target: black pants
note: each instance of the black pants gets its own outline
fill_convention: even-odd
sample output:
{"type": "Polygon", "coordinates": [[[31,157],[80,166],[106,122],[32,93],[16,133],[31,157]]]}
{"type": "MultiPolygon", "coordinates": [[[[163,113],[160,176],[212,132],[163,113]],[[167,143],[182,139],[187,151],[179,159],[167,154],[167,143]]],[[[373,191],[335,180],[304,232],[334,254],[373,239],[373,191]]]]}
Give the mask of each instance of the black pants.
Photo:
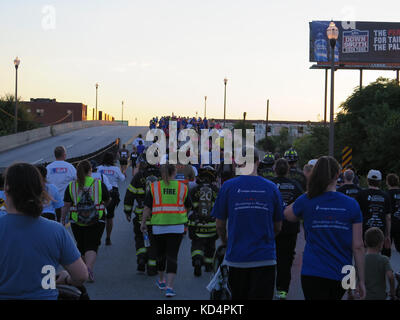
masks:
{"type": "Polygon", "coordinates": [[[195,263],[197,260],[202,262],[200,263],[202,264],[211,266],[213,262],[213,259],[215,251],[215,241],[216,241],[215,237],[205,238],[200,238],[196,236],[194,236],[192,240],[191,247],[192,261],[192,265],[195,266],[195,263]]]}
{"type": "Polygon", "coordinates": [[[105,222],[98,222],[90,226],[80,226],[74,223],[71,223],[72,232],[77,243],[78,250],[79,250],[82,256],[89,251],[95,251],[97,254],[98,247],[101,243],[101,238],[105,228],[105,222]]]}
{"type": "Polygon", "coordinates": [[[248,268],[241,268],[229,267],[229,274],[228,281],[232,295],[232,300],[272,300],[274,295],[275,283],[275,266],[264,266],[266,267],[248,268]]]}
{"type": "Polygon", "coordinates": [[[107,219],[111,219],[114,218],[114,214],[115,208],[119,205],[120,201],[120,196],[118,188],[114,187],[113,187],[110,193],[111,195],[111,200],[107,207],[107,213],[106,217],[107,219]]]}
{"type": "Polygon", "coordinates": [[[333,280],[319,277],[309,276],[302,275],[301,277],[302,289],[304,294],[305,300],[341,300],[345,292],[345,289],[343,289],[341,281],[333,280]]]}
{"type": "Polygon", "coordinates": [[[297,238],[297,234],[280,234],[275,238],[276,242],[277,266],[277,271],[276,286],[278,291],[287,291],[288,293],[291,279],[291,270],[293,262],[295,255],[295,250],[297,238]]]}
{"type": "Polygon", "coordinates": [[[398,252],[400,252],[400,231],[395,231],[397,232],[392,232],[391,236],[392,242],[393,244],[394,242],[395,247],[398,252]]]}
{"type": "Polygon", "coordinates": [[[157,267],[158,271],[162,272],[166,270],[167,273],[177,273],[177,262],[178,254],[183,235],[184,234],[170,234],[153,235],[155,242],[156,253],[157,259],[157,267]]]}
{"type": "Polygon", "coordinates": [[[143,234],[140,229],[141,224],[136,217],[133,221],[133,227],[135,235],[135,243],[137,260],[137,264],[147,264],[148,270],[157,271],[156,266],[156,251],[154,243],[154,238],[152,232],[152,227],[147,225],[149,238],[151,246],[147,248],[145,247],[144,242],[143,234]]]}

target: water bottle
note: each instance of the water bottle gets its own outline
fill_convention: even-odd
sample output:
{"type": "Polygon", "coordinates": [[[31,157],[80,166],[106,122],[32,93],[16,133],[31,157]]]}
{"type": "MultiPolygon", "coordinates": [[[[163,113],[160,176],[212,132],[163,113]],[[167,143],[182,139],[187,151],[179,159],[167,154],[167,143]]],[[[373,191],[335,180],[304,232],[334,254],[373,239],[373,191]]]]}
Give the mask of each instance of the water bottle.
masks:
{"type": "Polygon", "coordinates": [[[315,41],[314,42],[314,56],[316,61],[319,62],[327,62],[328,60],[328,56],[327,43],[326,36],[321,32],[319,32],[315,41]]]}
{"type": "Polygon", "coordinates": [[[150,247],[150,242],[149,237],[147,232],[145,232],[143,233],[144,245],[146,248],[150,247]]]}

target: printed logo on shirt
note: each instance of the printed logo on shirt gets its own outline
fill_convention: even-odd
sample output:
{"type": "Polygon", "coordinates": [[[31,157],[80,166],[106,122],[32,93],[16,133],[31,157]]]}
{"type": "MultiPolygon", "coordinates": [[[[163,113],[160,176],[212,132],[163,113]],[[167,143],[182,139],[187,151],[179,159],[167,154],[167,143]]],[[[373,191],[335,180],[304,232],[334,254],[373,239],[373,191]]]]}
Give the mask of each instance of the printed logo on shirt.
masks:
{"type": "Polygon", "coordinates": [[[108,170],[105,169],[101,170],[101,173],[109,176],[113,176],[115,174],[114,170],[108,170]]]}
{"type": "Polygon", "coordinates": [[[368,201],[375,202],[385,202],[385,198],[383,196],[379,195],[369,195],[368,197],[368,201]]]}
{"type": "Polygon", "coordinates": [[[348,211],[344,208],[335,208],[321,207],[318,205],[317,205],[315,210],[318,211],[318,210],[325,211],[336,211],[345,212],[348,211]]]}
{"type": "Polygon", "coordinates": [[[54,168],[50,171],[54,174],[66,174],[68,172],[68,168],[62,167],[60,168],[54,168]]]}
{"type": "Polygon", "coordinates": [[[263,190],[247,190],[239,189],[238,188],[237,193],[264,193],[267,191],[263,190]]]}

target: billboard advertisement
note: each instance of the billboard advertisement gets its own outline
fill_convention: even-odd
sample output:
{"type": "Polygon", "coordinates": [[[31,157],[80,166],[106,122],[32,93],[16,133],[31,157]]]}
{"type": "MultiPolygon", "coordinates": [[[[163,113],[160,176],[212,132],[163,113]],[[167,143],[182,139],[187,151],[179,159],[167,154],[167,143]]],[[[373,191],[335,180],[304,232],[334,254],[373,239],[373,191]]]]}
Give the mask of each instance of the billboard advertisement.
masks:
{"type": "MultiPolygon", "coordinates": [[[[334,21],[339,31],[339,37],[336,44],[335,51],[335,61],[344,65],[387,66],[400,67],[400,23],[382,22],[362,22],[334,21]]],[[[330,21],[312,21],[310,24],[310,62],[316,62],[323,65],[331,61],[331,48],[326,33],[330,21]]]]}

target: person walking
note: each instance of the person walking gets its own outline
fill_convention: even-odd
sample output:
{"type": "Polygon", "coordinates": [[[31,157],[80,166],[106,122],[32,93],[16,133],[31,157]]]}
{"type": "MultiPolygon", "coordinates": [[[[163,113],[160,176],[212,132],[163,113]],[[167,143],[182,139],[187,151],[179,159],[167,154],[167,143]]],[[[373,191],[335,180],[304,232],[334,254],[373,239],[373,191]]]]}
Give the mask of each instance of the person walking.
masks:
{"type": "Polygon", "coordinates": [[[5,189],[8,214],[0,216],[0,299],[57,300],[58,292],[55,287],[49,286],[54,282],[57,268],[62,265],[69,274],[58,282],[70,285],[80,286],[88,279],[88,272],[79,252],[70,234],[61,224],[41,217],[43,210],[43,203],[49,200],[41,175],[35,167],[26,163],[20,163],[10,166],[5,172],[5,189]]]}
{"type": "Polygon", "coordinates": [[[357,284],[360,298],[365,298],[364,263],[364,246],[362,234],[362,215],[359,205],[355,200],[336,191],[336,185],[340,172],[340,166],[334,158],[324,156],[319,159],[314,167],[309,181],[307,193],[301,196],[292,204],[286,207],[284,212],[286,220],[297,223],[300,219],[304,219],[304,228],[307,239],[303,255],[301,278],[303,292],[306,300],[341,300],[346,290],[341,286],[344,275],[342,271],[344,266],[353,266],[353,256],[358,278],[357,284]]]}
{"type": "Polygon", "coordinates": [[[241,175],[226,181],[222,186],[215,202],[211,216],[216,218],[217,231],[223,245],[227,245],[224,263],[229,267],[229,276],[228,281],[231,291],[233,300],[246,300],[255,299],[272,300],[274,295],[276,263],[276,252],[275,237],[280,232],[283,218],[283,202],[278,189],[274,183],[257,175],[257,168],[259,164],[259,156],[255,150],[253,172],[249,175],[241,175]]]}
{"type": "Polygon", "coordinates": [[[387,194],[388,194],[390,200],[391,216],[391,242],[394,242],[395,247],[398,252],[400,252],[400,188],[399,177],[395,174],[392,173],[387,175],[386,180],[386,184],[388,188],[387,194]]]}
{"type": "Polygon", "coordinates": [[[350,170],[346,170],[343,174],[343,178],[344,184],[336,190],[342,193],[353,198],[356,198],[359,193],[362,189],[355,184],[354,185],[354,181],[355,175],[353,171],[349,169],[350,170]]]}
{"type": "MultiPolygon", "coordinates": [[[[76,171],[75,167],[71,164],[65,161],[67,157],[66,149],[62,146],[57,146],[54,151],[54,155],[57,160],[53,162],[46,167],[47,171],[47,179],[48,183],[55,185],[57,187],[59,194],[63,195],[67,187],[70,182],[76,179],[76,171]]],[[[61,209],[56,210],[57,219],[60,223],[61,209]]]]}
{"type": "Polygon", "coordinates": [[[180,181],[174,180],[177,172],[175,165],[169,164],[161,165],[161,171],[162,181],[152,182],[150,191],[146,195],[144,203],[145,204],[141,226],[141,231],[146,234],[148,229],[146,222],[147,218],[151,216],[151,222],[156,251],[159,280],[156,280],[156,284],[161,290],[165,290],[166,297],[174,297],[176,293],[173,287],[177,271],[178,254],[181,242],[183,237],[185,225],[188,221],[187,212],[192,206],[187,185],[180,181]],[[165,281],[165,269],[167,274],[167,281],[165,281]]]}
{"type": "MultiPolygon", "coordinates": [[[[297,239],[297,236],[300,231],[300,222],[290,222],[284,219],[282,225],[282,230],[276,237],[277,270],[276,286],[277,290],[277,298],[281,300],[285,300],[288,294],[291,278],[291,270],[294,258],[297,239]]],[[[294,202],[297,198],[303,194],[303,191],[300,185],[297,181],[287,178],[289,171],[289,165],[286,159],[277,159],[275,166],[275,171],[276,177],[270,180],[275,183],[281,194],[284,206],[287,206],[294,202]]]]}
{"type": "Polygon", "coordinates": [[[391,217],[390,198],[384,191],[380,190],[380,187],[382,179],[382,173],[378,170],[371,170],[368,172],[367,179],[368,189],[360,191],[356,198],[360,206],[363,216],[363,230],[364,234],[370,227],[377,227],[381,229],[385,236],[385,240],[382,254],[391,257],[391,241],[390,237],[391,233],[391,217]]]}
{"type": "Polygon", "coordinates": [[[112,186],[112,191],[110,192],[111,200],[107,206],[106,223],[106,245],[111,245],[111,235],[113,227],[113,219],[115,215],[115,208],[119,205],[120,201],[120,195],[118,185],[119,182],[123,182],[125,179],[125,175],[121,172],[120,168],[114,165],[114,155],[109,152],[104,155],[103,164],[97,168],[98,172],[106,176],[112,186]]]}
{"type": "Polygon", "coordinates": [[[93,270],[97,255],[98,248],[101,242],[101,238],[105,228],[104,223],[105,217],[104,206],[108,203],[110,197],[106,186],[101,181],[91,177],[91,166],[89,161],[85,160],[78,164],[77,171],[77,180],[71,182],[65,192],[64,197],[64,206],[62,212],[62,223],[65,224],[65,219],[68,214],[70,217],[72,231],[76,241],[79,250],[87,267],[89,276],[89,281],[94,283],[94,277],[93,270]]]}
{"type": "Polygon", "coordinates": [[[127,149],[125,144],[123,144],[123,146],[121,150],[119,152],[119,157],[120,167],[123,174],[126,175],[127,165],[128,167],[129,154],[129,150],[127,149]]]}
{"type": "Polygon", "coordinates": [[[59,193],[57,188],[53,184],[49,184],[47,181],[47,170],[45,166],[41,165],[40,164],[37,168],[41,174],[46,191],[49,196],[50,199],[44,205],[43,209],[42,216],[48,219],[55,221],[57,220],[56,213],[56,209],[61,209],[64,205],[63,199],[61,194],[59,193]]]}

